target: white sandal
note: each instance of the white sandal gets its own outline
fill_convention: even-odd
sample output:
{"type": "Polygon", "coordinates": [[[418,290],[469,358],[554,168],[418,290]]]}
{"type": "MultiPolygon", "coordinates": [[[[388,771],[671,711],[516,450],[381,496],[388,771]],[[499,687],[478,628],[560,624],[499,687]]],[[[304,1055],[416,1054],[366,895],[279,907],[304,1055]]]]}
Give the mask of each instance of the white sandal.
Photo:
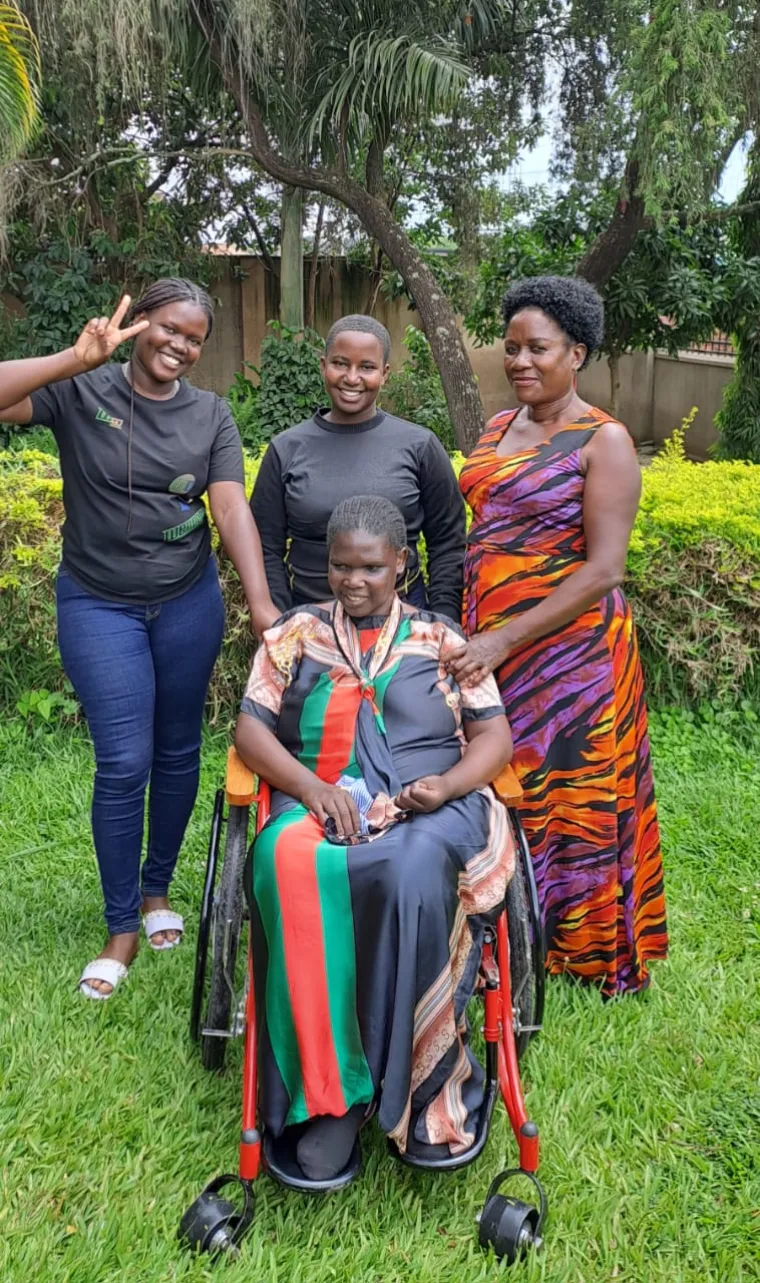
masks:
{"type": "Polygon", "coordinates": [[[115,959],[106,957],[95,959],[85,967],[78,983],[78,987],[81,993],[88,998],[96,1000],[108,1000],[115,991],[118,985],[128,974],[127,966],[115,959]],[[97,980],[112,985],[111,991],[107,993],[101,991],[88,984],[89,980],[97,980]]]}
{"type": "Polygon", "coordinates": [[[178,946],[181,942],[184,931],[184,920],[180,914],[168,909],[159,909],[148,912],[143,916],[142,920],[149,946],[155,951],[162,951],[172,949],[178,946]],[[159,943],[153,943],[152,936],[164,931],[176,931],[180,933],[178,940],[159,943]]]}

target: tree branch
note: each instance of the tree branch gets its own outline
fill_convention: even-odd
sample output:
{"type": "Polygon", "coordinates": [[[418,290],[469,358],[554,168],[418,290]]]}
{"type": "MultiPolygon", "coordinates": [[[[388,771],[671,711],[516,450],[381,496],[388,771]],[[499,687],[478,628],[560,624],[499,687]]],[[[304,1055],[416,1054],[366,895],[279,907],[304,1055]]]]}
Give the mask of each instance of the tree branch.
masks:
{"type": "Polygon", "coordinates": [[[167,161],[154,180],[146,187],[145,192],[146,198],[150,198],[162,187],[173,171],[176,166],[176,158],[167,161]]]}
{"type": "Polygon", "coordinates": [[[378,197],[383,196],[383,163],[384,147],[382,142],[376,134],[373,138],[368,149],[365,168],[367,189],[371,195],[378,197]]]}
{"type": "Polygon", "coordinates": [[[271,255],[261,232],[257,221],[247,202],[242,202],[241,207],[250,226],[253,232],[263,259],[268,270],[276,275],[276,265],[271,255]]]}
{"type": "MultiPolygon", "coordinates": [[[[760,200],[755,200],[742,203],[712,208],[700,213],[679,215],[679,221],[685,226],[700,223],[718,223],[729,220],[732,218],[754,213],[760,211],[760,200]]],[[[648,220],[650,225],[652,220],[648,220]]]]}
{"type": "Polygon", "coordinates": [[[313,328],[314,324],[316,304],[316,290],[319,254],[326,204],[325,197],[321,197],[319,205],[309,271],[306,312],[304,322],[306,328],[313,328]]]}

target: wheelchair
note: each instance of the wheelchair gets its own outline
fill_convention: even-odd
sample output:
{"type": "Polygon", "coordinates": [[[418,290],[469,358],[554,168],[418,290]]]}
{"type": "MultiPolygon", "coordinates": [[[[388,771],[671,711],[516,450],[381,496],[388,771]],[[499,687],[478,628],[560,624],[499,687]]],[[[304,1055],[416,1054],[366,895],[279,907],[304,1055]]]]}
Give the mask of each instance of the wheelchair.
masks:
{"type": "MultiPolygon", "coordinates": [[[[269,815],[269,787],[247,768],[233,747],[228,752],[225,787],[216,793],[200,914],[190,1026],[191,1038],[199,1044],[204,1067],[217,1072],[223,1068],[228,1040],[244,1036],[242,1124],[238,1174],[222,1174],[211,1181],[183,1215],[177,1235],[182,1243],[196,1252],[237,1255],[239,1243],[254,1219],[253,1186],[262,1168],[282,1185],[301,1192],[330,1193],[350,1183],[362,1165],[358,1143],[348,1169],[329,1182],[306,1182],[293,1160],[281,1156],[257,1127],[257,1032],[251,939],[244,959],[241,941],[248,919],[243,883],[251,809],[255,806],[255,833],[261,831],[269,815]],[[240,1197],[237,1204],[222,1193],[237,1185],[240,1197]],[[224,833],[224,856],[219,879],[217,874],[224,833]]],[[[499,1173],[490,1185],[478,1223],[478,1243],[508,1263],[540,1244],[548,1199],[538,1178],[539,1132],[526,1113],[517,1065],[532,1038],[540,1031],[543,1016],[545,951],[536,885],[529,851],[517,810],[523,792],[512,769],[508,766],[491,785],[507,809],[517,851],[515,871],[507,891],[504,907],[486,934],[476,997],[482,1000],[486,1079],[483,1105],[474,1144],[463,1154],[430,1161],[400,1153],[389,1139],[391,1155],[406,1165],[436,1171],[453,1171],[477,1159],[485,1148],[497,1096],[501,1093],[518,1147],[519,1165],[499,1173]],[[531,1180],[537,1195],[537,1207],[502,1191],[517,1176],[531,1180]]]]}

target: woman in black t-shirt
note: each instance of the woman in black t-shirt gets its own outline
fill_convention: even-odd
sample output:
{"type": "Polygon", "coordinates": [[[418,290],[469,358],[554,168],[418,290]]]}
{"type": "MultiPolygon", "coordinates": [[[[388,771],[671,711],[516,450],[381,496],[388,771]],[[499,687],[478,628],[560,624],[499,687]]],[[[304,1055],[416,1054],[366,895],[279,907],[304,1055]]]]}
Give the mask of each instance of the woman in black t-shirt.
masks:
{"type": "Polygon", "coordinates": [[[137,952],[140,917],[152,949],[173,948],[182,939],[183,919],[169,908],[168,889],[197,792],[202,714],[209,680],[223,638],[224,612],[202,496],[207,493],[211,514],[242,583],[257,634],[279,615],[269,596],[257,529],[246,501],[241,443],[229,411],[219,398],[182,381],[196,363],[214,322],[210,296],[191,282],[171,278],[155,283],[133,307],[125,295],[112,317],[91,320],[72,348],[51,356],[0,363],[0,421],[50,426],[59,446],[65,513],[62,560],[57,581],[58,633],[63,664],[83,706],[95,747],[96,765],[92,819],[109,939],[100,956],[85,968],[79,986],[88,998],[108,999],[137,952]],[[141,869],[144,802],[150,780],[148,855],[141,869]],[[134,338],[131,358],[123,365],[108,362],[118,345],[134,338]]]}
{"type": "Polygon", "coordinates": [[[251,502],[261,533],[267,577],[272,597],[281,610],[329,599],[326,529],[330,516],[338,503],[359,493],[387,498],[399,508],[406,523],[409,546],[407,569],[396,588],[404,600],[460,621],[465,540],[465,508],[451,464],[441,443],[432,431],[377,409],[377,398],[389,374],[390,337],[386,328],[373,317],[352,314],[336,322],[328,333],[321,367],[330,404],[309,419],[275,436],[261,463],[251,502]],[[424,535],[427,552],[427,586],[422,576],[418,551],[419,536],[424,535]]]}

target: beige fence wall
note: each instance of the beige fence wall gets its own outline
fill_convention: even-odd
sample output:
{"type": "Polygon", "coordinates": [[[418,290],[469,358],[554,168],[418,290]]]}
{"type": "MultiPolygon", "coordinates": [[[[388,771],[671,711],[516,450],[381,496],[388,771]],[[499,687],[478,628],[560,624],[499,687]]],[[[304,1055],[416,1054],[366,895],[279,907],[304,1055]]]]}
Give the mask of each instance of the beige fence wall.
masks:
{"type": "MultiPolygon", "coordinates": [[[[693,457],[704,458],[715,437],[713,421],[732,371],[732,360],[727,357],[685,354],[678,361],[661,354],[638,353],[622,358],[620,365],[620,414],[636,440],[662,442],[695,405],[700,410],[687,441],[693,457]]],[[[219,260],[219,273],[212,290],[217,301],[217,320],[196,375],[199,384],[224,394],[245,362],[258,364],[261,341],[265,334],[267,321],[277,317],[280,282],[258,257],[229,257],[219,260]]],[[[347,313],[367,311],[373,287],[364,269],[339,258],[320,259],[317,281],[315,328],[324,336],[334,320],[347,313]]],[[[515,403],[504,377],[501,344],[479,348],[466,341],[487,416],[515,403]]],[[[406,325],[419,323],[402,298],[391,302],[379,297],[373,313],[389,328],[393,344],[392,363],[397,368],[404,360],[403,338],[406,325]]],[[[606,361],[594,361],[580,377],[580,394],[605,410],[610,406],[609,370],[606,361]]],[[[6,304],[15,306],[13,300],[3,299],[6,304]]]]}
{"type": "MultiPolygon", "coordinates": [[[[686,439],[687,449],[692,458],[705,459],[716,438],[714,418],[721,406],[723,390],[732,377],[733,359],[721,356],[684,353],[677,360],[661,353],[648,352],[624,356],[619,363],[619,414],[637,443],[653,441],[660,446],[696,405],[698,413],[686,439]]],[[[505,380],[501,344],[486,348],[476,348],[468,344],[469,355],[478,380],[487,417],[516,402],[505,380]]],[[[579,391],[584,398],[605,410],[611,409],[610,376],[607,360],[593,361],[579,377],[579,391]]]]}
{"type": "MultiPolygon", "coordinates": [[[[240,257],[225,258],[220,265],[220,273],[212,288],[217,305],[216,324],[196,374],[198,384],[224,394],[245,362],[258,366],[261,342],[265,335],[268,321],[277,318],[279,303],[279,280],[258,257],[240,257]]],[[[364,270],[339,258],[323,258],[319,263],[315,304],[315,329],[324,336],[334,321],[347,314],[366,311],[370,303],[372,284],[364,270]]],[[[402,298],[391,302],[379,297],[372,313],[389,329],[393,345],[393,362],[396,367],[404,360],[403,337],[406,326],[415,323],[416,314],[409,310],[402,298]]]]}

